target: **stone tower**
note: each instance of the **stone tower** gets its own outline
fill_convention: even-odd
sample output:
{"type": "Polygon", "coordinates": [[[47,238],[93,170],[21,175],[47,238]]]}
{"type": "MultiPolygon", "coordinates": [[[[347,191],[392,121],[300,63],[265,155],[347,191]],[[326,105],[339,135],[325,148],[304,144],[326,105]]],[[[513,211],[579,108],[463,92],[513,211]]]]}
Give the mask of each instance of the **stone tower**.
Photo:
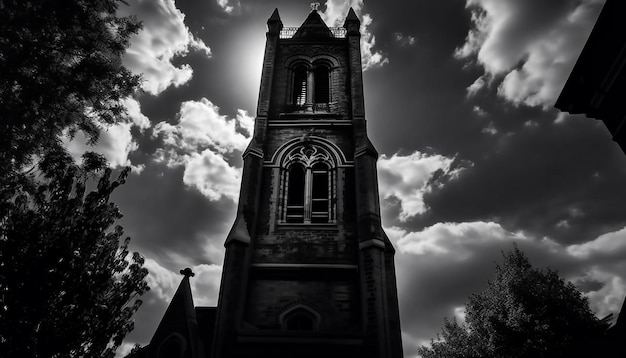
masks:
{"type": "Polygon", "coordinates": [[[267,36],[253,139],[244,153],[243,177],[236,219],[225,243],[226,251],[215,325],[215,335],[210,348],[213,357],[402,357],[402,350],[394,262],[394,250],[381,226],[376,166],[378,154],[368,138],[366,128],[360,48],[360,21],[351,8],[342,28],[328,28],[314,9],[299,28],[284,28],[276,9],[269,19],[267,36]]]}

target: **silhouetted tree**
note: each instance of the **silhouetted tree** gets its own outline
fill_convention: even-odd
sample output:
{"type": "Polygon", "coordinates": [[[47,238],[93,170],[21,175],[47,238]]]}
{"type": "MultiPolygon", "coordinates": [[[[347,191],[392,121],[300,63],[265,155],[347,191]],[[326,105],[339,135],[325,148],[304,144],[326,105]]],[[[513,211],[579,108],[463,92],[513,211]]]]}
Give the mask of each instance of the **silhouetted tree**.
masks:
{"type": "Polygon", "coordinates": [[[129,254],[127,237],[120,246],[123,233],[122,227],[113,225],[122,215],[109,198],[114,189],[124,183],[129,169],[124,169],[116,180],[110,180],[111,172],[102,157],[92,154],[84,155],[83,166],[77,166],[67,154],[48,156],[40,164],[39,176],[29,181],[29,187],[24,187],[9,198],[2,198],[4,205],[0,228],[0,357],[112,357],[125,336],[133,327],[132,316],[142,302],[137,298],[149,289],[145,281],[147,271],[143,266],[143,258],[137,253],[129,254]],[[94,190],[87,193],[88,185],[94,190]]]}
{"type": "Polygon", "coordinates": [[[418,349],[423,358],[492,357],[565,357],[594,356],[593,352],[597,352],[600,338],[606,328],[606,323],[596,318],[590,309],[587,300],[573,284],[562,279],[556,272],[549,269],[541,270],[533,268],[522,252],[516,247],[512,250],[503,254],[504,264],[495,266],[495,275],[488,283],[487,289],[477,294],[471,295],[466,306],[465,324],[460,324],[455,320],[445,320],[441,336],[435,341],[431,341],[431,348],[423,346],[418,349]]]}
{"type": "Polygon", "coordinates": [[[41,158],[52,152],[64,151],[59,136],[66,131],[71,135],[82,130],[93,144],[98,139],[99,125],[114,124],[124,119],[125,111],[120,100],[135,92],[140,78],[131,74],[121,63],[121,58],[129,44],[130,35],[137,32],[141,25],[135,17],[116,17],[116,11],[121,0],[2,0],[0,7],[0,190],[14,183],[24,167],[31,164],[34,158],[41,158]]]}

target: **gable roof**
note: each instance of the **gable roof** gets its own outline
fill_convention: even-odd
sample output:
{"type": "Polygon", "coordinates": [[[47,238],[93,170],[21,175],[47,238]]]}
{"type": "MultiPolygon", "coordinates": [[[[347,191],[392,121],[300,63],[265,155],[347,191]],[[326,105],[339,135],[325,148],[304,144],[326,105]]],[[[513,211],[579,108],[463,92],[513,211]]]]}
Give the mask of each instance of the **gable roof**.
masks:
{"type": "Polygon", "coordinates": [[[306,39],[307,38],[315,39],[324,38],[334,38],[334,36],[317,11],[313,10],[308,16],[303,23],[298,29],[292,38],[306,39]]]}

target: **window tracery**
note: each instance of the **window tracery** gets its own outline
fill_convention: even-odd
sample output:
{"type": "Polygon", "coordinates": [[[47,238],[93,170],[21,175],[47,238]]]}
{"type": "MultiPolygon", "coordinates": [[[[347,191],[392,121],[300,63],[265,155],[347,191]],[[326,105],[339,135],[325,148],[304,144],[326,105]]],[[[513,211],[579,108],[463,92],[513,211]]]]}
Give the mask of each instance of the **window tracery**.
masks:
{"type": "Polygon", "coordinates": [[[323,148],[312,143],[306,143],[292,149],[286,156],[282,170],[281,182],[282,209],[280,216],[280,222],[287,223],[335,223],[336,185],[336,169],[329,153],[323,148]]]}

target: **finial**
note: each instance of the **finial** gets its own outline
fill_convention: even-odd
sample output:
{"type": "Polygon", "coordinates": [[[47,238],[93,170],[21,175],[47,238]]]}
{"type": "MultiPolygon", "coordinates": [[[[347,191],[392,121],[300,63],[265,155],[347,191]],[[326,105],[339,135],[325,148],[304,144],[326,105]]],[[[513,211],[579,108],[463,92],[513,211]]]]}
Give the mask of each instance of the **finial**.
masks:
{"type": "Polygon", "coordinates": [[[182,270],[180,270],[180,274],[184,275],[186,277],[192,277],[196,275],[194,274],[190,268],[186,268],[182,270]]]}
{"type": "Polygon", "coordinates": [[[312,11],[317,11],[319,6],[320,6],[320,3],[318,2],[312,2],[310,5],[312,11]]]}

